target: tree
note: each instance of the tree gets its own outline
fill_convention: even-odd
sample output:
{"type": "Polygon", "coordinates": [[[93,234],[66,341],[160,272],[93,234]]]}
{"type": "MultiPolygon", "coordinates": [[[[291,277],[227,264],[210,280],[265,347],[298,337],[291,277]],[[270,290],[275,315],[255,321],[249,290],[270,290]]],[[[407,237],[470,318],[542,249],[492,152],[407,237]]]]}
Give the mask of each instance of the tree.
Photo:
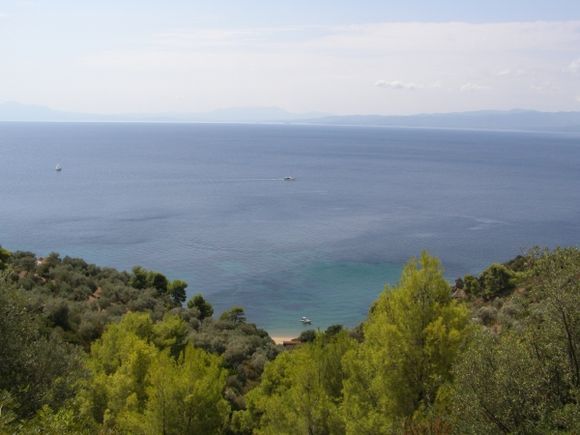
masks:
{"type": "Polygon", "coordinates": [[[148,285],[148,272],[140,266],[135,266],[132,270],[132,275],[129,283],[133,287],[137,289],[145,289],[148,285]]]}
{"type": "Polygon", "coordinates": [[[174,280],[169,284],[168,291],[173,301],[177,305],[181,305],[186,299],[186,293],[185,289],[186,289],[188,285],[185,281],[179,280],[174,280]]]}
{"type": "Polygon", "coordinates": [[[9,260],[11,256],[11,253],[7,250],[3,248],[0,245],[0,271],[5,269],[9,260]]]}
{"type": "Polygon", "coordinates": [[[167,314],[162,321],[153,325],[152,336],[153,336],[152,340],[159,349],[169,349],[171,356],[172,354],[176,359],[181,352],[182,352],[186,345],[189,330],[184,320],[177,316],[167,314]]]}
{"type": "Polygon", "coordinates": [[[463,284],[465,292],[469,295],[472,296],[479,296],[481,292],[481,287],[479,281],[475,276],[471,275],[466,275],[463,280],[463,284]]]}
{"type": "Polygon", "coordinates": [[[201,294],[197,294],[189,300],[187,304],[189,308],[197,308],[199,312],[199,316],[200,320],[211,317],[213,314],[213,307],[205,300],[201,294]]]}
{"type": "Polygon", "coordinates": [[[243,307],[236,306],[225,312],[220,316],[220,320],[223,321],[230,322],[234,324],[238,324],[245,323],[246,319],[245,313],[243,307]]]}
{"type": "Polygon", "coordinates": [[[132,275],[129,282],[131,286],[137,289],[153,288],[156,289],[159,294],[167,293],[169,282],[166,277],[161,273],[152,271],[148,271],[139,266],[135,266],[132,270],[132,275]]]}
{"type": "Polygon", "coordinates": [[[20,417],[29,417],[44,405],[57,407],[74,394],[76,379],[83,374],[79,350],[62,340],[59,334],[45,327],[41,318],[29,310],[27,301],[20,292],[12,288],[0,276],[0,391],[5,390],[17,405],[12,409],[20,417]]]}
{"type": "Polygon", "coordinates": [[[298,338],[299,341],[305,343],[309,342],[313,342],[316,339],[317,335],[315,330],[311,329],[303,331],[302,331],[299,337],[298,338]]]}
{"type": "Polygon", "coordinates": [[[512,433],[516,434],[545,433],[580,433],[580,391],[578,363],[580,344],[580,251],[576,247],[552,251],[536,251],[520,262],[528,267],[521,276],[518,286],[526,287],[529,293],[515,294],[511,298],[525,299],[518,303],[526,306],[528,315],[521,319],[517,328],[510,328],[496,336],[484,328],[476,334],[463,358],[457,363],[452,408],[457,431],[461,433],[512,433]]]}
{"type": "Polygon", "coordinates": [[[211,355],[200,349],[195,349],[190,344],[176,361],[166,352],[160,353],[154,361],[149,371],[148,377],[150,384],[147,390],[148,400],[144,414],[144,419],[140,425],[144,429],[141,433],[160,433],[168,435],[193,434],[217,434],[222,432],[227,424],[229,413],[229,406],[227,402],[222,396],[222,391],[225,386],[226,372],[221,366],[221,362],[219,357],[211,355]]]}
{"type": "Polygon", "coordinates": [[[79,396],[81,415],[90,418],[97,424],[102,424],[105,431],[142,434],[157,433],[218,433],[224,425],[229,412],[227,401],[220,395],[225,385],[226,372],[219,357],[210,355],[204,351],[185,344],[186,325],[179,317],[168,315],[160,322],[154,323],[147,313],[128,313],[118,323],[109,325],[101,338],[91,346],[91,353],[87,362],[91,374],[84,384],[79,396]]]}
{"type": "Polygon", "coordinates": [[[340,410],[344,372],[342,360],[344,354],[355,346],[355,341],[342,331],[329,338],[319,335],[314,342],[302,345],[297,349],[283,353],[266,366],[260,385],[247,395],[247,410],[234,413],[233,420],[234,429],[240,432],[251,432],[261,434],[296,433],[302,434],[331,434],[344,433],[344,423],[340,410]]]}
{"type": "Polygon", "coordinates": [[[143,411],[147,400],[146,390],[148,385],[147,378],[148,371],[152,361],[159,351],[151,341],[153,337],[153,323],[149,315],[145,313],[129,313],[123,317],[119,323],[108,325],[102,337],[91,346],[91,353],[87,363],[91,375],[84,384],[80,396],[82,413],[108,428],[113,428],[117,425],[119,420],[123,420],[126,414],[143,411]]]}
{"type": "Polygon", "coordinates": [[[344,406],[348,433],[388,433],[401,431],[404,425],[417,424],[432,417],[436,408],[446,405],[441,389],[452,381],[451,368],[467,338],[469,317],[467,309],[450,298],[450,288],[443,276],[442,269],[438,260],[423,252],[419,260],[411,260],[404,268],[399,285],[394,288],[387,287],[372,308],[368,319],[364,326],[364,342],[345,356],[345,364],[347,375],[344,388],[344,406]]]}
{"type": "Polygon", "coordinates": [[[492,264],[492,265],[481,274],[481,279],[483,294],[484,298],[489,299],[493,297],[513,290],[514,286],[513,281],[514,273],[505,266],[501,264],[492,264]]]}
{"type": "Polygon", "coordinates": [[[157,290],[159,294],[167,293],[169,283],[167,278],[163,274],[156,272],[150,272],[149,279],[149,285],[157,290]]]}

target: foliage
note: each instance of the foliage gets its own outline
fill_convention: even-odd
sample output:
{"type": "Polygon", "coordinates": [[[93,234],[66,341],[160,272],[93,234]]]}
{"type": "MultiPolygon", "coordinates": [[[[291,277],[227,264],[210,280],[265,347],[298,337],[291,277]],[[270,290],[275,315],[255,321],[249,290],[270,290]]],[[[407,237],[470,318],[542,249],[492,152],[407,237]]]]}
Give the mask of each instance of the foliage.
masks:
{"type": "Polygon", "coordinates": [[[312,342],[316,339],[317,335],[315,330],[309,329],[311,330],[306,330],[302,332],[298,338],[299,341],[305,343],[312,342]]]}
{"type": "Polygon", "coordinates": [[[175,280],[170,283],[169,282],[168,291],[173,301],[177,305],[181,305],[186,299],[186,293],[185,289],[186,289],[188,285],[185,281],[179,280],[175,280]]]}
{"type": "Polygon", "coordinates": [[[156,324],[146,313],[129,313],[119,323],[109,325],[101,338],[92,345],[90,356],[87,363],[91,371],[91,376],[84,384],[79,397],[82,414],[107,428],[132,433],[181,433],[217,433],[227,423],[228,406],[221,393],[225,385],[226,371],[220,367],[220,358],[186,345],[175,346],[183,341],[183,321],[171,315],[156,324]]]}
{"type": "Polygon", "coordinates": [[[193,298],[189,300],[187,305],[189,309],[196,308],[199,313],[198,318],[201,320],[211,317],[213,314],[213,307],[205,300],[201,294],[196,294],[193,298]]]}
{"type": "Polygon", "coordinates": [[[12,409],[20,417],[29,417],[44,405],[57,406],[74,394],[74,384],[76,377],[83,375],[78,350],[73,346],[65,343],[55,331],[45,327],[40,317],[28,309],[26,299],[15,290],[9,287],[4,280],[0,279],[0,391],[8,392],[15,404],[12,409]]]}
{"type": "Polygon", "coordinates": [[[492,297],[510,292],[514,287],[513,281],[514,273],[505,266],[501,264],[493,264],[482,273],[480,279],[482,290],[482,296],[486,299],[491,299],[492,297]]]}
{"type": "Polygon", "coordinates": [[[28,252],[0,252],[0,433],[22,434],[125,433],[145,434],[160,433],[324,434],[427,433],[580,433],[580,249],[533,250],[504,264],[493,264],[478,276],[468,275],[456,281],[453,293],[437,260],[425,254],[407,264],[396,288],[387,287],[370,309],[368,320],[351,331],[335,324],[322,333],[303,331],[300,345],[285,352],[265,332],[248,321],[242,307],[234,307],[213,319],[213,307],[199,294],[184,306],[186,283],[139,267],[125,273],[53,253],[42,259],[28,252]],[[468,301],[464,305],[452,297],[468,301]]]}
{"type": "Polygon", "coordinates": [[[222,355],[224,367],[230,370],[231,374],[227,381],[225,395],[234,409],[242,409],[246,406],[243,395],[258,383],[266,362],[276,357],[279,351],[267,332],[257,328],[255,324],[240,321],[240,308],[235,308],[221,316],[219,320],[205,319],[196,331],[192,332],[189,338],[194,345],[212,353],[222,355]]]}
{"type": "Polygon", "coordinates": [[[342,358],[344,354],[355,346],[354,340],[350,338],[346,332],[339,332],[327,340],[320,334],[313,343],[306,344],[291,352],[283,353],[275,360],[267,365],[261,384],[247,395],[248,410],[234,413],[233,426],[237,431],[270,434],[331,434],[344,432],[344,424],[340,409],[342,398],[342,385],[344,377],[342,358]]]}
{"type": "Polygon", "coordinates": [[[147,392],[149,398],[144,414],[145,418],[136,420],[141,433],[185,434],[194,433],[220,433],[226,428],[229,414],[229,405],[222,395],[226,377],[226,371],[220,367],[220,359],[201,350],[188,346],[176,361],[166,352],[161,352],[154,361],[149,371],[148,378],[150,385],[147,392]]]}
{"type": "Polygon", "coordinates": [[[494,330],[482,330],[476,336],[465,355],[457,364],[454,390],[453,411],[457,433],[502,433],[537,434],[561,432],[566,433],[577,433],[580,429],[580,391],[578,362],[580,345],[580,252],[577,248],[550,251],[534,251],[518,263],[528,265],[518,285],[528,288],[529,293],[514,295],[502,308],[510,307],[511,315],[506,314],[506,318],[518,317],[518,328],[511,326],[498,335],[494,330]]]}
{"type": "Polygon", "coordinates": [[[167,311],[183,303],[186,283],[179,280],[169,283],[166,278],[156,272],[151,272],[139,267],[134,268],[132,273],[121,272],[108,268],[101,268],[87,263],[81,259],[66,257],[62,258],[54,252],[45,258],[40,258],[29,252],[16,252],[9,255],[7,265],[9,273],[8,280],[16,290],[25,291],[30,308],[45,318],[49,326],[57,328],[63,338],[69,342],[83,345],[87,350],[92,342],[101,335],[106,324],[117,320],[124,314],[130,311],[150,312],[156,320],[162,318],[167,311]]]}
{"type": "Polygon", "coordinates": [[[11,253],[7,250],[3,248],[0,245],[0,271],[5,269],[9,260],[11,256],[11,253]]]}
{"type": "Polygon", "coordinates": [[[481,293],[481,287],[478,279],[472,275],[466,275],[463,279],[463,289],[464,287],[466,293],[471,296],[479,296],[481,293]]]}
{"type": "Polygon", "coordinates": [[[445,280],[438,260],[423,253],[420,260],[411,260],[403,270],[399,285],[394,288],[386,288],[372,308],[364,329],[365,341],[345,356],[345,364],[347,375],[344,388],[344,407],[348,433],[388,433],[399,430],[407,422],[428,419],[440,408],[446,405],[444,396],[439,392],[452,381],[451,368],[464,344],[468,333],[468,310],[450,298],[450,288],[445,280]]]}
{"type": "Polygon", "coordinates": [[[244,310],[242,307],[236,306],[225,312],[220,316],[220,321],[228,322],[234,324],[240,324],[246,322],[246,318],[244,310]]]}

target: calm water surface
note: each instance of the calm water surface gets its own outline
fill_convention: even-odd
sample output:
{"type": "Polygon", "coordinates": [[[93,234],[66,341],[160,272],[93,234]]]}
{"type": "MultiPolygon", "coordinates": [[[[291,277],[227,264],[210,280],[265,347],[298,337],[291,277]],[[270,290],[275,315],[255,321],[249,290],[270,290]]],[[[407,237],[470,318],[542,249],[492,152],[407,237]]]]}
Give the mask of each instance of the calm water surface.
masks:
{"type": "Polygon", "coordinates": [[[316,328],[335,323],[353,325],[360,321],[386,282],[395,283],[405,261],[425,248],[442,259],[449,279],[468,272],[475,273],[493,261],[507,260],[530,246],[580,245],[580,136],[529,133],[297,126],[134,124],[0,124],[0,244],[8,248],[83,257],[98,264],[126,269],[138,264],[190,282],[189,293],[203,292],[218,312],[232,305],[244,305],[250,319],[273,332],[298,332],[300,315],[312,317],[316,328]],[[296,176],[295,182],[282,181],[283,176],[296,176]],[[53,169],[58,162],[64,168],[60,174],[53,169]]]}

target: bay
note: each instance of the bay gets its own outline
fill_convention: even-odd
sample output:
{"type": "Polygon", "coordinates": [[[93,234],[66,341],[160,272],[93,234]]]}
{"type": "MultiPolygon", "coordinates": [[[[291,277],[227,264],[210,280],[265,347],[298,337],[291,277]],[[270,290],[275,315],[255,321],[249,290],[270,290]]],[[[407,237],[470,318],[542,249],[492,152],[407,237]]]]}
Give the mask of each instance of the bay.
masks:
{"type": "Polygon", "coordinates": [[[298,333],[302,328],[298,320],[303,314],[312,318],[314,328],[340,323],[352,326],[360,322],[385,283],[395,283],[406,260],[425,249],[442,259],[449,280],[466,273],[477,273],[492,262],[508,260],[531,246],[579,245],[580,241],[580,136],[571,134],[271,125],[73,123],[0,123],[0,244],[12,250],[29,250],[44,256],[51,251],[126,270],[137,264],[189,282],[189,295],[202,292],[219,312],[236,304],[245,307],[249,319],[273,333],[298,333]],[[58,162],[64,168],[60,173],[53,170],[58,162]],[[283,181],[284,176],[294,176],[296,181],[283,181]]]}

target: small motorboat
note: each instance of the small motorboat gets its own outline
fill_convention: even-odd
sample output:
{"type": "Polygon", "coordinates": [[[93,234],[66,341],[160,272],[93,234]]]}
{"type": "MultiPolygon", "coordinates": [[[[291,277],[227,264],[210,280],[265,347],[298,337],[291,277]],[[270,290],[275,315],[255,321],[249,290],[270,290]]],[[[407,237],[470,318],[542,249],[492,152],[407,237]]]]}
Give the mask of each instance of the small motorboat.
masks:
{"type": "Polygon", "coordinates": [[[56,173],[57,172],[61,172],[62,170],[62,166],[59,164],[57,164],[55,168],[56,173]]]}
{"type": "Polygon", "coordinates": [[[300,320],[303,324],[308,325],[309,325],[313,322],[310,319],[304,316],[302,316],[300,320]]]}
{"type": "Polygon", "coordinates": [[[289,176],[287,176],[282,179],[285,181],[295,181],[295,177],[289,176]]]}

